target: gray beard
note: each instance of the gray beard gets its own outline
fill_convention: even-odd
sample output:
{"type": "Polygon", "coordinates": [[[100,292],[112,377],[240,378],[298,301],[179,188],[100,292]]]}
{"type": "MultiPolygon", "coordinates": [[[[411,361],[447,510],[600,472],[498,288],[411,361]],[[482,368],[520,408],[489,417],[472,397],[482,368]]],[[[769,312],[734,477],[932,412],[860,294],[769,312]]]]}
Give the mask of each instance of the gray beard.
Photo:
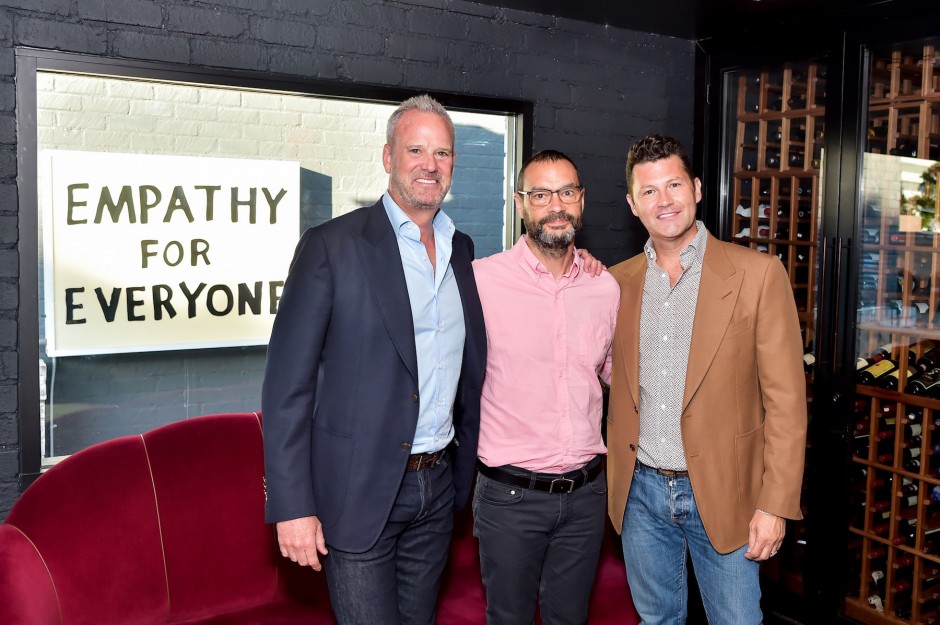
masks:
{"type": "Polygon", "coordinates": [[[566,213],[551,213],[537,223],[532,222],[528,219],[524,220],[529,237],[539,250],[551,258],[559,258],[564,255],[571,243],[582,226],[582,220],[566,213]],[[544,229],[545,224],[563,216],[573,227],[561,234],[555,234],[544,229]]]}

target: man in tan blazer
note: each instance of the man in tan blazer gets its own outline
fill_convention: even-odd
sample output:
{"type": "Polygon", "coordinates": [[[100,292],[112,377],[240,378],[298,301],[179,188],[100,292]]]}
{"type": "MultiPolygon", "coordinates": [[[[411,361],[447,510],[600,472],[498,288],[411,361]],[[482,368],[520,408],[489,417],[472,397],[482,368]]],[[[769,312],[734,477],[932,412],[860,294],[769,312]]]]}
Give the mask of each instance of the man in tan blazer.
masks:
{"type": "Polygon", "coordinates": [[[801,519],[799,500],[803,468],[807,417],[799,321],[787,273],[777,258],[713,238],[695,217],[702,190],[685,149],[674,139],[651,134],[631,147],[627,162],[628,203],[651,235],[642,253],[610,270],[621,286],[621,302],[616,330],[608,424],[609,513],[615,528],[621,533],[628,579],[643,625],[684,623],[686,616],[686,555],[690,554],[709,622],[713,624],[755,625],[762,622],[758,563],[775,555],[782,545],[786,519],[801,519]]]}

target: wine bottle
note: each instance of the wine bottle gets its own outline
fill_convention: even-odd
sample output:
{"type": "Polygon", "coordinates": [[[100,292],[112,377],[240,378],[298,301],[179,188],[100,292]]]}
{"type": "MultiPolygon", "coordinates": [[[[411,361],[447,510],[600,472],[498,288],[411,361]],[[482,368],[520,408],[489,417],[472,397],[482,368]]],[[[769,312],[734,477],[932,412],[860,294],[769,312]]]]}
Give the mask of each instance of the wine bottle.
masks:
{"type": "Polygon", "coordinates": [[[907,364],[900,364],[899,367],[889,373],[878,380],[876,385],[887,390],[897,390],[899,387],[900,377],[902,373],[910,380],[916,370],[915,368],[911,367],[907,364]]]}
{"type": "Polygon", "coordinates": [[[918,376],[905,386],[904,392],[915,395],[930,395],[936,392],[940,383],[940,368],[934,368],[918,376]]]}
{"type": "Polygon", "coordinates": [[[936,527],[925,530],[921,545],[921,552],[929,554],[936,554],[940,549],[940,527],[936,527]]]}
{"type": "Polygon", "coordinates": [[[868,433],[862,433],[854,435],[853,439],[853,456],[867,460],[869,456],[869,449],[870,437],[868,433]]]}
{"type": "Polygon", "coordinates": [[[922,254],[918,259],[918,264],[914,271],[913,288],[912,290],[914,294],[926,296],[930,295],[932,279],[932,261],[930,257],[922,254]]]}
{"type": "MultiPolygon", "coordinates": [[[[892,583],[891,588],[892,592],[898,594],[903,593],[911,589],[911,584],[909,580],[900,579],[902,580],[897,580],[892,583]]],[[[897,605],[894,609],[897,610],[897,605]]]]}
{"type": "Polygon", "coordinates": [[[800,96],[792,96],[787,100],[787,104],[790,109],[803,109],[807,108],[806,103],[805,94],[801,94],[800,96]]]}
{"type": "Polygon", "coordinates": [[[919,447],[914,447],[912,448],[906,448],[902,449],[902,466],[907,470],[913,473],[916,473],[920,471],[921,463],[921,451],[919,447]]]}
{"type": "Polygon", "coordinates": [[[856,380],[858,384],[869,385],[875,384],[878,379],[894,371],[897,367],[897,363],[889,358],[884,358],[857,373],[856,380]]]}
{"type": "Polygon", "coordinates": [[[891,354],[892,346],[889,344],[884,345],[864,359],[868,365],[874,364],[886,358],[890,358],[891,354]]]}
{"type": "Polygon", "coordinates": [[[936,343],[930,339],[924,339],[910,346],[908,352],[908,361],[911,365],[916,367],[916,365],[918,354],[922,355],[930,351],[936,347],[936,343]]]}
{"type": "Polygon", "coordinates": [[[923,414],[922,409],[913,406],[909,406],[906,414],[902,417],[901,422],[904,424],[922,424],[923,414]]]}
{"type": "Polygon", "coordinates": [[[901,552],[896,554],[892,567],[895,570],[901,570],[906,569],[914,564],[914,557],[907,553],[901,552]]]}
{"type": "Polygon", "coordinates": [[[936,349],[930,349],[923,352],[920,358],[919,357],[914,366],[924,372],[940,367],[940,350],[936,349]]]}

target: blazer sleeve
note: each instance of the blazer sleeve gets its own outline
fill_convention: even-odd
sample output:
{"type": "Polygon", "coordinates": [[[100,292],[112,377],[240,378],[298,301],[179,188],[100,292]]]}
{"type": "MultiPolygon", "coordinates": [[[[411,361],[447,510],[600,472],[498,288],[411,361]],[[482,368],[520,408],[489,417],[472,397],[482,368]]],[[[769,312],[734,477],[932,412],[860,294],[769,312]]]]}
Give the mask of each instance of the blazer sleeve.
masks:
{"type": "Polygon", "coordinates": [[[764,429],[763,476],[758,505],[759,509],[785,518],[801,519],[800,496],[804,463],[807,423],[806,383],[802,365],[803,350],[799,321],[791,287],[784,266],[775,259],[768,266],[758,307],[756,341],[758,376],[765,415],[764,429]]]}
{"type": "Polygon", "coordinates": [[[266,522],[271,523],[316,515],[317,509],[313,494],[311,466],[311,439],[321,354],[330,320],[334,285],[327,249],[321,234],[315,228],[306,231],[298,244],[282,294],[268,347],[262,394],[263,435],[266,488],[266,522]]]}

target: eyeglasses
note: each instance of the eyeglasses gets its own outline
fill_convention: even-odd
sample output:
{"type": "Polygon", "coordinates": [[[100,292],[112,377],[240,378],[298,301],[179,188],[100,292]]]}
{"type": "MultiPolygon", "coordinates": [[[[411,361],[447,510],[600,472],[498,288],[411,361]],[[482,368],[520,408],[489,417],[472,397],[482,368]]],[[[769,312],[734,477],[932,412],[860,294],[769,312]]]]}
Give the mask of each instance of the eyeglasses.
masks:
{"type": "Polygon", "coordinates": [[[547,206],[551,201],[552,195],[557,194],[562,203],[568,204],[572,204],[581,200],[584,190],[584,186],[569,186],[555,191],[544,189],[532,189],[528,191],[517,191],[518,195],[528,196],[530,202],[533,206],[540,207],[547,206]]]}

